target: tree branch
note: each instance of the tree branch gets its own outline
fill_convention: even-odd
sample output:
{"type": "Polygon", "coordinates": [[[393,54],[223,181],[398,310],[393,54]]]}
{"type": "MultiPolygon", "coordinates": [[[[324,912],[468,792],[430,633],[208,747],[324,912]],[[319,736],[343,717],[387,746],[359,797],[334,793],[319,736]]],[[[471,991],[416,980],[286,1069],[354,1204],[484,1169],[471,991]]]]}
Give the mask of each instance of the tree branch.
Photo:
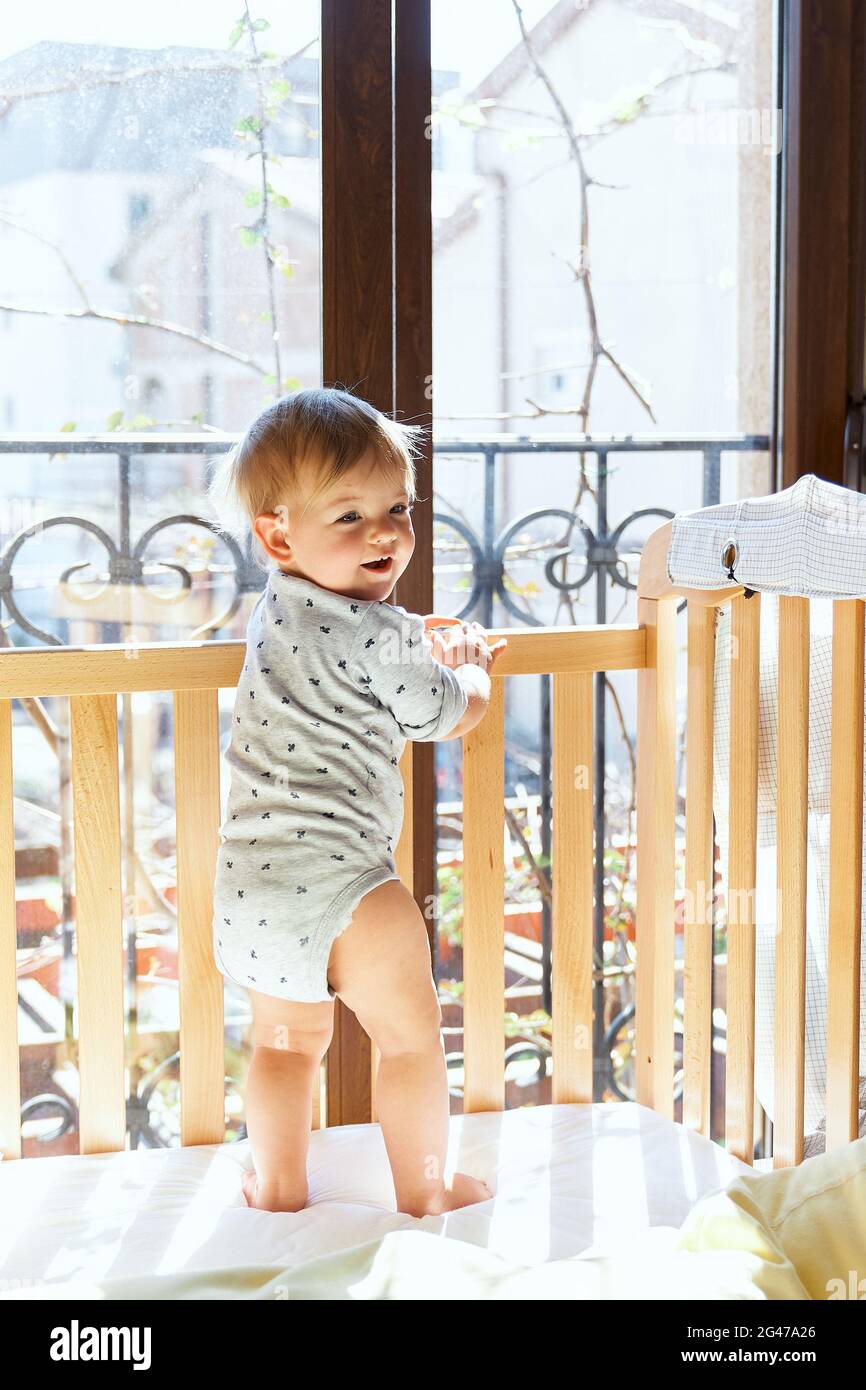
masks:
{"type": "MultiPolygon", "coordinates": [[[[19,103],[40,98],[80,92],[84,90],[108,86],[120,86],[154,76],[167,75],[173,77],[179,72],[217,74],[241,73],[247,70],[249,64],[245,62],[235,63],[222,61],[211,64],[156,64],[114,72],[109,70],[83,75],[77,75],[68,81],[45,87],[0,94],[0,121],[19,103]]],[[[265,69],[278,70],[302,56],[318,40],[314,38],[290,56],[279,55],[267,59],[257,57],[254,61],[265,69]]]]}
{"type": "Polygon", "coordinates": [[[266,368],[251,357],[209,337],[179,325],[143,316],[95,309],[71,310],[34,308],[0,301],[0,311],[26,314],[75,319],[89,319],[112,323],[121,327],[140,327],[177,336],[210,351],[226,356],[263,376],[268,374],[266,368]]]}

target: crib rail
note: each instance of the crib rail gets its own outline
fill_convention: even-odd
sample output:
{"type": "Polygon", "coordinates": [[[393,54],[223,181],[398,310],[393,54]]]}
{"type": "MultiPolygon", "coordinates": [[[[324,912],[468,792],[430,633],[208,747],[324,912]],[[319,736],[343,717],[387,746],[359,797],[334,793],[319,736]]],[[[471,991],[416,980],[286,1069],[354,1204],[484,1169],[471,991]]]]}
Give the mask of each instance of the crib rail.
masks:
{"type": "MultiPolygon", "coordinates": [[[[0,848],[0,1147],[8,1158],[21,1157],[16,988],[16,927],[13,804],[13,699],[69,698],[77,913],[77,955],[81,1153],[115,1151],[125,1145],[125,1107],[121,855],[117,695],[145,691],[173,692],[175,750],[182,1145],[219,1142],[224,1136],[223,980],[212,959],[212,887],[220,817],[218,690],[237,684],[246,648],[238,641],[0,650],[0,848]]],[[[573,1101],[592,1100],[591,951],[592,913],[592,672],[641,668],[646,634],[636,625],[508,631],[508,647],[496,663],[490,711],[483,723],[464,740],[465,820],[465,1100],[466,1110],[503,1108],[502,993],[504,682],[511,675],[548,673],[553,679],[558,851],[554,860],[554,1098],[573,1101]]],[[[399,873],[411,887],[411,744],[400,765],[407,783],[407,815],[396,851],[399,873]]]]}
{"type": "MultiPolygon", "coordinates": [[[[672,1117],[675,897],[677,603],[688,598],[684,967],[684,1124],[709,1136],[712,1045],[712,925],[702,910],[712,883],[713,706],[716,606],[731,602],[732,629],[728,897],[726,1148],[748,1163],[753,1153],[755,1040],[755,898],[761,596],[745,597],[740,587],[700,594],[676,589],[641,566],[636,625],[502,631],[509,643],[493,669],[491,705],[485,720],[464,738],[464,1109],[503,1109],[502,959],[505,682],[513,675],[546,673],[553,677],[553,837],[552,875],[553,1101],[592,1101],[593,672],[623,670],[637,672],[637,1100],[672,1117]]],[[[234,641],[0,651],[0,1146],[8,1157],[20,1157],[16,1006],[12,700],[69,697],[76,868],[81,1152],[110,1151],[125,1146],[124,1036],[117,694],[171,690],[174,702],[181,1067],[181,1143],[218,1142],[224,1134],[223,981],[212,959],[212,886],[220,813],[218,691],[238,683],[245,644],[234,641]]],[[[857,1134],[864,697],[864,601],[848,599],[834,604],[832,695],[828,1009],[827,1148],[846,1143],[857,1134]]],[[[809,639],[809,601],[784,597],[779,604],[778,887],[782,916],[777,938],[774,1164],[799,1163],[803,1156],[809,639]]],[[[406,814],[395,857],[403,881],[412,887],[412,745],[402,758],[406,814]]]]}

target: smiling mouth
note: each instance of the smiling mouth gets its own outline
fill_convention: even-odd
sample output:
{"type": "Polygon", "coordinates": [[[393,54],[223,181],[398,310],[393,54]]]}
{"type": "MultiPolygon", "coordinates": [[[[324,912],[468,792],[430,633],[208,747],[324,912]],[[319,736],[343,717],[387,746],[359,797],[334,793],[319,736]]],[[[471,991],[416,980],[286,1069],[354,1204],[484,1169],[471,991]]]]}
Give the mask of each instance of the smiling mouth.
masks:
{"type": "Polygon", "coordinates": [[[392,556],[386,556],[374,561],[364,563],[362,567],[374,572],[384,573],[389,571],[393,563],[392,556]]]}

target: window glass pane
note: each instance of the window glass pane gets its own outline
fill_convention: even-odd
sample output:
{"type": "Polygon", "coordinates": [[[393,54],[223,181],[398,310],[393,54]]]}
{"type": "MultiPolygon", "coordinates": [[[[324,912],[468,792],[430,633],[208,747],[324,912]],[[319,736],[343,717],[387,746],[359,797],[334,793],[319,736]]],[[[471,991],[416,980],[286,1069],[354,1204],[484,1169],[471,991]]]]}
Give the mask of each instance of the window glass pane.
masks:
{"type": "MultiPolygon", "coordinates": [[[[673,512],[769,491],[774,359],[774,248],[781,123],[775,110],[776,24],[772,0],[732,0],[730,4],[577,3],[433,0],[433,99],[434,347],[432,405],[435,435],[436,609],[494,627],[636,622],[634,586],[644,540],[673,512]]],[[[503,923],[507,1105],[550,1101],[550,679],[523,677],[506,682],[507,869],[503,923]]],[[[605,782],[605,819],[595,825],[605,880],[596,886],[595,1099],[633,1096],[634,756],[636,682],[632,672],[597,677],[594,780],[605,782]]],[[[439,929],[438,973],[458,1060],[461,1049],[461,858],[450,826],[463,803],[456,766],[440,814],[440,886],[448,905],[439,929]]],[[[680,1047],[680,1014],[670,1021],[680,1047]]]]}
{"type": "MultiPolygon", "coordinates": [[[[264,577],[241,545],[233,549],[209,527],[208,466],[267,401],[296,385],[320,385],[319,5],[308,0],[277,7],[238,29],[238,4],[116,6],[38,2],[5,15],[0,45],[0,184],[0,352],[4,366],[0,386],[0,563],[12,579],[2,598],[7,641],[18,645],[127,643],[131,659],[137,643],[241,637],[264,577]]],[[[14,703],[19,1004],[25,1156],[78,1150],[78,1048],[74,863],[68,772],[68,700],[14,703]]],[[[175,791],[171,695],[140,692],[118,699],[129,1106],[127,1143],[147,1146],[179,1143],[175,791]]],[[[242,1132],[237,1088],[249,1048],[247,992],[226,987],[227,1137],[242,1132]]],[[[227,744],[234,689],[219,692],[221,748],[227,744]]],[[[223,811],[229,768],[221,761],[223,811]]]]}
{"type": "Polygon", "coordinates": [[[4,25],[0,75],[5,105],[0,140],[4,216],[0,219],[4,431],[19,436],[62,434],[67,451],[19,450],[5,437],[0,546],[5,551],[22,528],[40,521],[45,529],[20,547],[11,566],[17,607],[33,629],[13,633],[20,642],[66,641],[179,640],[222,613],[238,582],[242,596],[262,579],[193,518],[212,516],[204,500],[208,457],[220,449],[219,432],[240,430],[267,400],[293,384],[320,384],[319,123],[318,6],[306,2],[237,32],[237,6],[221,2],[205,6],[104,7],[36,4],[4,25]],[[177,443],[170,453],[124,440],[129,433],[208,434],[211,453],[177,443]],[[125,455],[80,451],[84,434],[116,434],[125,455]],[[122,591],[125,573],[138,580],[131,610],[122,591]],[[185,520],[158,530],[139,550],[143,535],[175,514],[185,520]],[[68,586],[59,581],[71,565],[79,566],[68,586]],[[69,525],[47,524],[68,515],[69,525]]]}

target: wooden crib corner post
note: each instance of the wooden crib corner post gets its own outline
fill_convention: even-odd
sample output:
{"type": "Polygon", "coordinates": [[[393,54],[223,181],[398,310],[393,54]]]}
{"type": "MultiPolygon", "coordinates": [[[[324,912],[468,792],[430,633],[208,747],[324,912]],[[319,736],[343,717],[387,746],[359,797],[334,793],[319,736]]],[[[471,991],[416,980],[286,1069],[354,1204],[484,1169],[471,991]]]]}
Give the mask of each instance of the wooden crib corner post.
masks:
{"type": "Polygon", "coordinates": [[[749,1165],[754,1156],[755,965],[756,949],[755,899],[757,856],[757,812],[761,594],[753,593],[750,599],[741,594],[731,602],[731,712],[729,771],[729,829],[727,903],[727,1021],[725,1146],[727,1151],[749,1165]]]}
{"type": "Polygon", "coordinates": [[[842,1147],[858,1137],[859,1109],[860,978],[862,890],[864,730],[864,615],[866,604],[861,598],[835,600],[833,607],[831,734],[830,860],[827,1028],[826,1151],[842,1147]]]}
{"type": "Polygon", "coordinates": [[[714,925],[713,780],[716,607],[692,601],[688,602],[688,640],[686,734],[686,810],[683,933],[683,1125],[711,1139],[711,1101],[713,1038],[712,998],[714,925]]]}
{"type": "Polygon", "coordinates": [[[804,1144],[804,1080],[807,914],[809,686],[810,650],[810,599],[800,596],[780,596],[778,602],[778,673],[777,770],[777,885],[775,918],[776,962],[774,1037],[774,1065],[773,1168],[797,1165],[802,1161],[804,1144]]]}
{"type": "Polygon", "coordinates": [[[646,630],[646,662],[637,675],[637,845],[636,1094],[638,1103],[650,1107],[666,1117],[673,1119],[674,927],[675,923],[674,888],[675,742],[676,708],[676,594],[654,597],[641,595],[639,586],[636,620],[646,630]]]}

